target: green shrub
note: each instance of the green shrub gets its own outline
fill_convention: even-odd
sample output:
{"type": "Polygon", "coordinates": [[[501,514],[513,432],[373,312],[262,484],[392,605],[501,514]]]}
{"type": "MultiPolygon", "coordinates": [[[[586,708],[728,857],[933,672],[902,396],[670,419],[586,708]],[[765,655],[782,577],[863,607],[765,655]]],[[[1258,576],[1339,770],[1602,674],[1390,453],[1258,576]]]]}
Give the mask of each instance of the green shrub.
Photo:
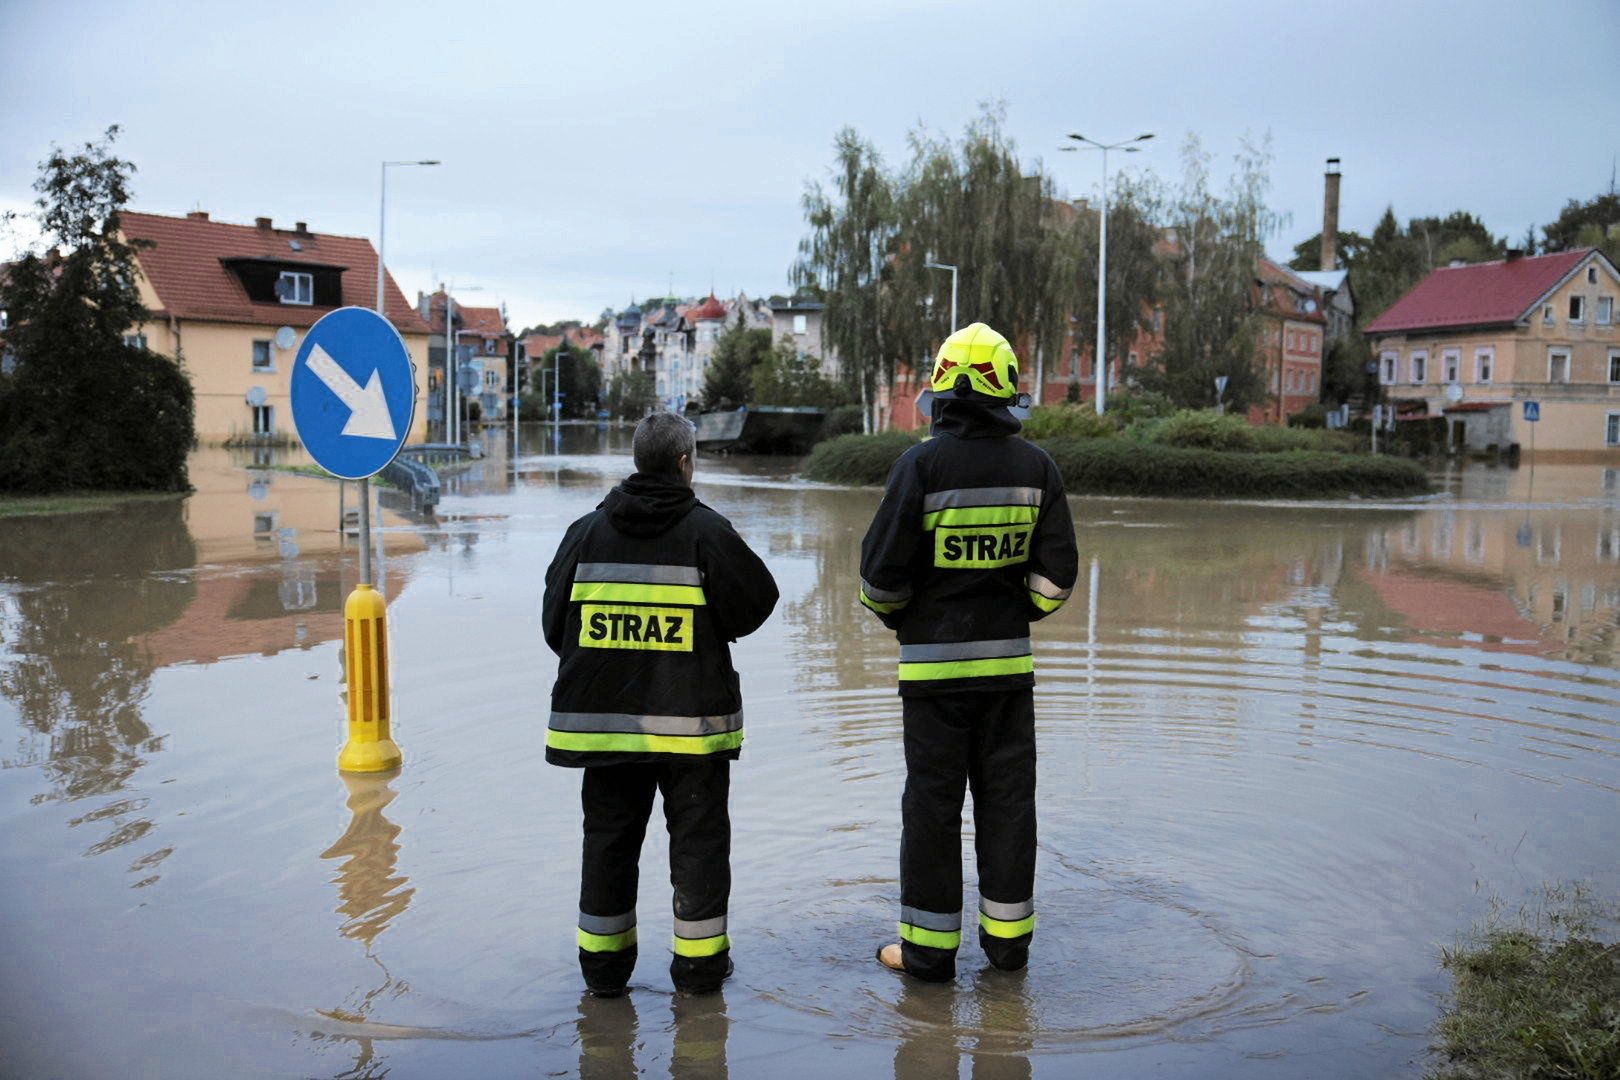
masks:
{"type": "Polygon", "coordinates": [[[1069,492],[1080,494],[1154,495],[1190,497],[1318,498],[1343,496],[1388,497],[1426,493],[1431,489],[1425,471],[1414,462],[1396,458],[1297,451],[1267,454],[1175,447],[1124,439],[1058,439],[1043,444],[1057,464],[1069,492]]]}
{"type": "Polygon", "coordinates": [[[1133,390],[1128,392],[1117,392],[1107,400],[1106,409],[1109,414],[1117,416],[1120,424],[1126,426],[1143,421],[1167,417],[1178,411],[1169,397],[1157,391],[1133,390]]]}
{"type": "Polygon", "coordinates": [[[861,434],[863,426],[863,408],[857,404],[847,404],[834,407],[827,412],[817,437],[817,442],[822,442],[845,435],[861,434]]]}
{"type": "Polygon", "coordinates": [[[1063,405],[1032,408],[1030,417],[1022,423],[1025,437],[1034,440],[1062,437],[1095,438],[1116,435],[1119,429],[1117,421],[1111,414],[1099,415],[1091,405],[1063,405]]]}
{"type": "Polygon", "coordinates": [[[810,479],[825,482],[851,484],[882,484],[895,461],[910,447],[919,441],[906,433],[889,432],[872,435],[847,434],[814,445],[806,463],[805,474],[810,479]]]}
{"type": "Polygon", "coordinates": [[[1348,433],[1311,428],[1284,428],[1272,426],[1262,426],[1251,429],[1254,451],[1266,453],[1299,450],[1350,453],[1359,449],[1360,441],[1348,433]]]}
{"type": "Polygon", "coordinates": [[[1183,410],[1164,418],[1153,430],[1151,441],[1173,447],[1234,451],[1251,450],[1254,446],[1253,428],[1241,416],[1218,413],[1212,410],[1183,410]]]}
{"type": "Polygon", "coordinates": [[[1287,417],[1287,425],[1291,428],[1309,428],[1320,429],[1326,427],[1327,411],[1326,407],[1320,403],[1314,403],[1287,417]]]}

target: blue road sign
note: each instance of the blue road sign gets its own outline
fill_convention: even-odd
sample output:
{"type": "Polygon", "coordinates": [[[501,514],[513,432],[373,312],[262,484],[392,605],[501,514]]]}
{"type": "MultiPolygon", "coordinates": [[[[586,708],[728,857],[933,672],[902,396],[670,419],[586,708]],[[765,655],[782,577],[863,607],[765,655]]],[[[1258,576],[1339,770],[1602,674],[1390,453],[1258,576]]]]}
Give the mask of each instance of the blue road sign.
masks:
{"type": "Polygon", "coordinates": [[[290,392],[293,421],[300,439],[315,461],[330,474],[347,479],[363,479],[379,471],[394,457],[410,432],[415,402],[415,385],[412,364],[401,336],[388,321],[367,308],[345,307],[326,314],[305,334],[291,372],[290,392]]]}
{"type": "Polygon", "coordinates": [[[1539,421],[1540,415],[1539,402],[1532,400],[1525,400],[1523,403],[1523,417],[1526,422],[1534,423],[1539,421]]]}

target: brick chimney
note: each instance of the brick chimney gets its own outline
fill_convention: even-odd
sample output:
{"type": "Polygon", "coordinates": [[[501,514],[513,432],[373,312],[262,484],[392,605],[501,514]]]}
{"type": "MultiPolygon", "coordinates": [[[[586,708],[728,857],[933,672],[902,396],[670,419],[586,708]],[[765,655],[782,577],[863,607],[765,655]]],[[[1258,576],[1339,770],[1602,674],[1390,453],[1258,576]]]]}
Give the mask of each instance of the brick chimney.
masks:
{"type": "Polygon", "coordinates": [[[310,234],[306,222],[300,221],[295,223],[295,233],[300,236],[309,236],[310,234]]]}
{"type": "Polygon", "coordinates": [[[187,220],[202,221],[207,221],[210,219],[209,212],[201,210],[194,210],[186,214],[187,220]]]}
{"type": "Polygon", "coordinates": [[[1326,161],[1323,218],[1320,253],[1320,269],[1324,271],[1337,270],[1337,234],[1340,198],[1340,159],[1333,157],[1326,161]]]}
{"type": "Polygon", "coordinates": [[[261,230],[270,230],[272,227],[272,217],[255,217],[255,226],[261,230]]]}

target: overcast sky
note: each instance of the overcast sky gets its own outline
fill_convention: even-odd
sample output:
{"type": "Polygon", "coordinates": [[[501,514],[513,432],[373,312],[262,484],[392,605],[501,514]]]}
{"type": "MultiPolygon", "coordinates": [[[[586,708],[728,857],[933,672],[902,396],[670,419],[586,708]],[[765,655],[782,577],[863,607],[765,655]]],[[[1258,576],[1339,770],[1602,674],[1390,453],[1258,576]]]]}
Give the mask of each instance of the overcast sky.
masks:
{"type": "Polygon", "coordinates": [[[441,158],[440,168],[390,171],[387,261],[408,293],[442,279],[485,288],[468,302],[507,301],[515,329],[546,318],[584,317],[672,287],[683,294],[781,291],[804,228],[800,202],[806,180],[825,175],[836,130],[853,124],[897,162],[915,124],[956,134],[986,99],[1001,99],[1022,156],[1044,158],[1071,195],[1096,191],[1096,157],[1053,152],[1067,130],[1112,140],[1151,130],[1159,136],[1134,163],[1174,173],[1185,133],[1198,132],[1223,168],[1244,132],[1272,136],[1272,204],[1293,220],[1271,246],[1278,255],[1319,228],[1323,159],[1343,158],[1343,227],[1366,232],[1389,203],[1402,218],[1466,207],[1511,239],[1554,217],[1566,199],[1606,191],[1620,144],[1620,5],[1615,0],[1181,3],[829,0],[804,5],[280,3],[258,5],[0,0],[0,208],[26,205],[37,163],[53,143],[81,142],[114,122],[126,129],[119,151],[138,162],[135,207],[159,213],[206,209],[218,220],[306,220],[313,230],[376,236],[380,159],[441,158]]]}

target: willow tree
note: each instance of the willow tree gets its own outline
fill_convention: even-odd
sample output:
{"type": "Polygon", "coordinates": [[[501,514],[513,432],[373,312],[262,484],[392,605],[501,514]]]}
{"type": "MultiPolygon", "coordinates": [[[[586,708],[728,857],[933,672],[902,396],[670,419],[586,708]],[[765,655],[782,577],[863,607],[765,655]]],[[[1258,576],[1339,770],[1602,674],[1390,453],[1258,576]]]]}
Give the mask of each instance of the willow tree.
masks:
{"type": "Polygon", "coordinates": [[[1183,175],[1164,206],[1163,219],[1170,232],[1164,287],[1164,347],[1159,363],[1141,371],[1141,382],[1184,406],[1214,405],[1216,377],[1228,378],[1223,400],[1237,409],[1264,402],[1268,395],[1264,373],[1256,361],[1259,321],[1253,302],[1257,261],[1264,255],[1264,241],[1277,227],[1277,218],[1267,207],[1269,150],[1246,142],[1236,157],[1234,172],[1224,195],[1211,188],[1208,156],[1195,136],[1190,136],[1183,151],[1183,175]]]}
{"type": "Polygon", "coordinates": [[[874,147],[851,128],[844,128],[836,138],[831,192],[816,182],[808,185],[803,201],[810,232],[800,243],[799,256],[790,273],[795,284],[819,287],[825,298],[822,333],[824,342],[838,355],[847,380],[855,381],[867,432],[873,428],[872,408],[878,386],[892,382],[895,355],[885,333],[882,296],[883,274],[894,247],[895,215],[894,185],[874,147]]]}
{"type": "Polygon", "coordinates": [[[928,356],[949,331],[951,275],[925,265],[934,261],[958,267],[958,327],[977,321],[992,325],[1022,350],[1033,349],[1035,355],[1023,357],[1027,385],[1035,378],[1043,358],[1059,349],[1076,299],[1079,266],[1083,263],[1083,233],[1075,227],[1074,214],[1056,199],[1052,182],[1038,162],[1026,169],[1002,128],[1002,113],[992,106],[969,124],[959,144],[916,130],[911,135],[911,160],[899,183],[897,203],[898,243],[885,296],[901,360],[926,369],[928,356]]]}
{"type": "MultiPolygon", "coordinates": [[[[1122,359],[1122,381],[1140,381],[1140,370],[1128,369],[1129,350],[1140,334],[1152,329],[1155,307],[1162,301],[1165,261],[1158,218],[1163,214],[1163,186],[1151,173],[1139,176],[1123,173],[1111,179],[1109,199],[1107,282],[1105,297],[1105,351],[1109,357],[1122,359]]],[[[1084,253],[1073,273],[1078,295],[1072,324],[1076,348],[1095,347],[1099,214],[1082,203],[1072,227],[1078,231],[1078,241],[1068,246],[1084,253]]]]}

